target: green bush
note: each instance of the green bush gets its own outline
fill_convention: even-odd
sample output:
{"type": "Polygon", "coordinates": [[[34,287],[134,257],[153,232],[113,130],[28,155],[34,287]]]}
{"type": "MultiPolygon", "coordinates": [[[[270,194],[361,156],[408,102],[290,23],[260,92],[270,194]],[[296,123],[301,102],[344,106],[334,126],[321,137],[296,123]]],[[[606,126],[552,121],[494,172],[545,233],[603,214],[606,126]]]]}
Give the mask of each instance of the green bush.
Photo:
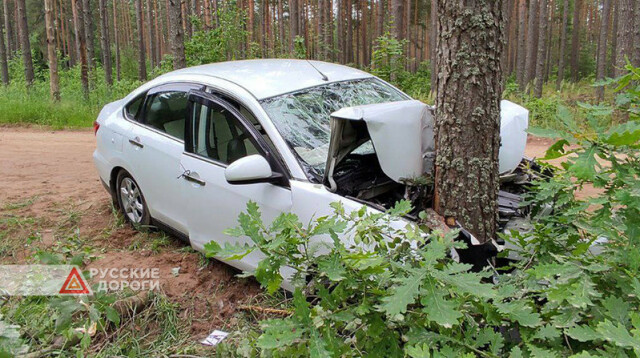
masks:
{"type": "Polygon", "coordinates": [[[339,203],[332,204],[336,214],[318,218],[306,226],[294,214],[282,214],[266,227],[254,202],[239,217],[239,227],[226,231],[229,235],[250,237],[254,246],[208,243],[205,248],[209,255],[237,260],[255,249],[266,255],[252,274],[270,292],[276,292],[283,280],[279,269],[285,266],[296,270],[291,282],[295,288],[290,317],[262,321],[258,339],[241,345],[242,354],[273,356],[349,357],[354,356],[466,357],[485,356],[580,357],[611,356],[626,357],[640,355],[640,195],[640,156],[640,120],[637,113],[639,70],[633,69],[622,81],[632,98],[629,110],[630,121],[610,129],[603,127],[614,109],[584,105],[587,116],[587,129],[578,126],[567,109],[559,106],[556,116],[563,130],[531,129],[537,135],[561,138],[547,152],[547,160],[567,156],[564,166],[552,177],[536,182],[527,202],[535,208],[553,205],[554,215],[538,217],[530,234],[513,233],[506,238],[523,248],[517,253],[524,258],[501,274],[491,268],[478,273],[451,258],[450,249],[465,246],[453,240],[457,234],[432,231],[421,225],[409,225],[401,230],[389,226],[390,218],[398,218],[410,210],[410,203],[402,201],[386,213],[371,213],[364,209],[347,213],[339,203]],[[584,186],[593,186],[601,190],[596,197],[581,198],[576,195],[584,186]]]}

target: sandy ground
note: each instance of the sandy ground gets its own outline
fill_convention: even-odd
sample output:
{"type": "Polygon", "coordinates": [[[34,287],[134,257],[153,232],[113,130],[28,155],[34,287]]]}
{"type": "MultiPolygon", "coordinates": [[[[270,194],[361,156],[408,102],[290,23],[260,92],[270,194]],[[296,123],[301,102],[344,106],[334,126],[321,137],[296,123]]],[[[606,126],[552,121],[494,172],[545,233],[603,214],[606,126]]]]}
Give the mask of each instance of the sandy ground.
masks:
{"type": "MultiPolygon", "coordinates": [[[[183,314],[192,318],[192,329],[194,336],[201,337],[212,330],[229,325],[229,320],[233,320],[236,307],[253,299],[261,291],[255,281],[235,278],[235,270],[214,260],[202,265],[202,258],[176,239],[171,240],[167,247],[157,250],[146,248],[136,248],[143,235],[123,225],[115,225],[109,196],[101,184],[92,162],[92,153],[95,147],[95,138],[91,130],[73,131],[49,131],[38,128],[0,128],[0,214],[6,217],[13,215],[36,218],[35,228],[43,246],[53,246],[64,232],[65,223],[70,210],[78,212],[76,224],[79,230],[78,236],[90,241],[96,248],[95,258],[88,267],[112,268],[155,267],[160,268],[160,279],[162,288],[172,300],[180,304],[183,314]],[[172,274],[172,269],[180,267],[178,276],[172,274]],[[27,202],[23,207],[15,203],[27,202]],[[12,206],[11,213],[7,208],[12,206]]],[[[530,138],[527,148],[527,155],[540,158],[552,142],[542,138],[530,138]]],[[[22,250],[9,257],[0,255],[0,263],[24,262],[29,250],[22,250]]]]}
{"type": "MultiPolygon", "coordinates": [[[[65,228],[70,225],[77,226],[76,234],[81,239],[89,241],[94,248],[92,254],[95,258],[87,267],[108,268],[158,268],[160,272],[160,285],[171,301],[178,303],[185,318],[191,318],[194,338],[202,338],[215,329],[233,326],[237,306],[252,301],[261,291],[257,283],[250,279],[239,279],[234,277],[238,272],[225,264],[212,260],[203,260],[201,255],[189,249],[188,245],[171,237],[168,244],[155,250],[140,243],[149,235],[138,233],[125,225],[117,224],[110,205],[110,197],[100,182],[92,161],[92,153],[95,147],[95,138],[91,130],[73,131],[50,131],[27,128],[0,128],[0,219],[15,218],[36,218],[13,235],[38,236],[42,239],[37,245],[53,247],[57,241],[69,235],[65,228]],[[177,276],[171,272],[176,268],[180,268],[177,276]],[[70,217],[78,222],[68,223],[70,217]]],[[[0,263],[22,263],[31,252],[26,244],[23,250],[17,250],[11,255],[0,255],[0,263]]],[[[4,229],[3,220],[0,220],[0,229],[4,229]]]]}

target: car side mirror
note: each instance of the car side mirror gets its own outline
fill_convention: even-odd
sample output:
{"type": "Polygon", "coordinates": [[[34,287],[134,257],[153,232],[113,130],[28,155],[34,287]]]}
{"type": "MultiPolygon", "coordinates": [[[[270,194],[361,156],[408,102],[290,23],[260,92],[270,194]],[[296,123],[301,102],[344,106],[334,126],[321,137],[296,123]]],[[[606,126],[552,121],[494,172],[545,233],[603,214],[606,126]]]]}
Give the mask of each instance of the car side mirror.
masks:
{"type": "Polygon", "coordinates": [[[273,172],[269,163],[262,155],[254,154],[239,159],[230,164],[225,171],[225,177],[228,183],[235,185],[261,183],[270,183],[279,181],[283,178],[281,174],[273,172]]]}

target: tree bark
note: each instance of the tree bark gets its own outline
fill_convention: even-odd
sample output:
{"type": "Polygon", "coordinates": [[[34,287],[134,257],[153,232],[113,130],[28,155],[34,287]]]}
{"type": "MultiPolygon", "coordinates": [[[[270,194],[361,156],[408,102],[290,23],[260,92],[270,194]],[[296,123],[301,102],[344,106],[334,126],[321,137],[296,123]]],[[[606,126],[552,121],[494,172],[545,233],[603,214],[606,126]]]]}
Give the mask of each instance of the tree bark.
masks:
{"type": "Polygon", "coordinates": [[[102,61],[104,72],[105,78],[105,82],[110,86],[113,84],[112,73],[111,54],[108,17],[107,2],[106,0],[99,0],[100,28],[100,33],[101,37],[100,40],[102,56],[102,61]]]}
{"type": "Polygon", "coordinates": [[[120,34],[118,26],[117,11],[117,0],[112,0],[113,4],[113,19],[114,29],[115,55],[116,77],[117,81],[121,81],[121,74],[120,53],[120,47],[119,34],[120,34]]]}
{"type": "Polygon", "coordinates": [[[138,39],[138,54],[139,58],[138,71],[138,78],[140,81],[144,81],[147,79],[146,66],[145,41],[144,42],[143,29],[144,27],[142,13],[142,0],[135,0],[135,4],[136,10],[135,9],[136,16],[136,20],[138,39]]]}
{"type": "Polygon", "coordinates": [[[396,39],[401,40],[404,38],[404,15],[405,17],[404,10],[404,0],[392,0],[393,11],[394,31],[394,35],[396,39]]]}
{"type": "Polygon", "coordinates": [[[436,88],[437,72],[438,70],[436,66],[437,64],[437,45],[436,47],[438,32],[438,0],[431,0],[429,41],[430,41],[430,74],[431,94],[435,93],[436,88]]]}
{"type": "Polygon", "coordinates": [[[529,85],[535,76],[535,69],[537,61],[537,43],[539,34],[538,25],[539,27],[539,22],[537,14],[539,8],[537,0],[530,0],[529,4],[527,33],[527,39],[526,70],[525,84],[529,85]]]}
{"type": "MultiPolygon", "coordinates": [[[[7,51],[7,47],[5,47],[5,44],[3,32],[3,24],[0,20],[0,70],[3,84],[6,86],[10,83],[8,68],[7,51]]],[[[7,46],[9,41],[7,39],[7,46]]],[[[7,0],[5,0],[5,5],[6,3],[7,0]]]]}
{"type": "Polygon", "coordinates": [[[362,0],[360,3],[361,11],[361,31],[362,61],[363,66],[368,66],[370,61],[368,36],[369,35],[367,27],[368,17],[368,4],[366,0],[362,0]]]}
{"type": "Polygon", "coordinates": [[[619,22],[616,35],[618,43],[617,50],[613,52],[616,54],[614,75],[619,76],[626,72],[625,67],[627,58],[632,61],[633,57],[634,45],[634,28],[636,19],[640,14],[635,13],[634,0],[618,0],[617,7],[617,13],[619,18],[619,22]]]}
{"type": "Polygon", "coordinates": [[[31,50],[26,12],[25,0],[16,0],[16,5],[18,17],[18,24],[20,41],[25,74],[25,79],[28,86],[32,86],[34,79],[34,71],[31,50]]]}
{"type": "MultiPolygon", "coordinates": [[[[596,80],[604,80],[606,73],[606,69],[607,39],[609,31],[609,19],[611,3],[611,0],[603,0],[602,14],[598,46],[597,67],[596,80]]],[[[604,86],[598,86],[596,89],[596,96],[599,101],[604,100],[604,86]]]]}
{"type": "Polygon", "coordinates": [[[354,59],[353,48],[353,13],[352,0],[346,0],[346,6],[347,28],[347,34],[346,43],[347,57],[346,63],[353,63],[354,59]]]}
{"type": "MultiPolygon", "coordinates": [[[[295,50],[295,39],[299,34],[300,30],[299,29],[298,16],[299,18],[298,11],[298,0],[289,0],[289,11],[290,17],[289,15],[290,27],[290,51],[293,53],[295,50]]],[[[343,1],[345,0],[340,0],[343,1]]]]}
{"type": "Polygon", "coordinates": [[[93,26],[93,22],[91,9],[90,0],[83,0],[83,16],[84,26],[86,41],[88,61],[89,70],[95,68],[94,60],[95,61],[94,31],[93,26]]]}
{"type": "Polygon", "coordinates": [[[618,36],[618,27],[620,0],[613,0],[611,6],[611,16],[613,19],[611,24],[610,35],[610,57],[607,63],[605,71],[609,77],[614,77],[616,62],[617,64],[617,56],[618,36]]]}
{"type": "Polygon", "coordinates": [[[149,54],[150,62],[152,68],[157,66],[156,59],[157,58],[156,53],[157,49],[155,43],[153,27],[153,21],[151,5],[151,0],[146,0],[145,4],[146,6],[147,29],[148,41],[149,54]]]}
{"type": "Polygon", "coordinates": [[[438,0],[437,77],[435,128],[436,156],[434,208],[450,223],[457,222],[475,236],[479,243],[485,243],[495,238],[498,214],[497,197],[499,185],[498,164],[500,117],[500,102],[503,87],[501,57],[504,33],[501,0],[438,0]]]}
{"type": "Polygon", "coordinates": [[[526,27],[527,8],[526,4],[527,0],[519,0],[519,9],[518,32],[518,38],[517,61],[517,72],[516,76],[519,87],[521,91],[524,91],[526,86],[526,35],[526,27]]]}
{"type": "Polygon", "coordinates": [[[636,0],[634,8],[635,17],[634,15],[635,20],[634,29],[635,27],[634,40],[634,56],[633,65],[640,68],[640,0],[636,0]]]}
{"type": "Polygon", "coordinates": [[[60,101],[60,94],[57,57],[55,41],[54,15],[52,9],[53,7],[52,2],[56,0],[44,0],[45,20],[46,33],[47,51],[49,63],[50,85],[50,93],[52,101],[60,101]]]}
{"type": "Polygon", "coordinates": [[[80,62],[81,76],[81,80],[84,98],[88,99],[89,94],[88,73],[88,68],[86,47],[84,29],[84,23],[82,17],[83,12],[82,5],[82,0],[72,0],[72,9],[77,55],[80,62]]]}
{"type": "Polygon", "coordinates": [[[575,0],[574,7],[572,23],[573,28],[572,29],[571,64],[571,76],[573,81],[576,82],[578,81],[579,68],[580,46],[580,16],[582,0],[575,0]]]}
{"type": "Polygon", "coordinates": [[[9,6],[9,0],[4,0],[3,6],[4,10],[4,23],[6,32],[7,44],[6,43],[8,54],[11,55],[16,49],[16,45],[14,41],[15,35],[14,36],[13,25],[11,19],[11,12],[9,6]]]}
{"type": "Polygon", "coordinates": [[[278,0],[277,7],[278,5],[278,12],[277,16],[279,32],[278,35],[279,41],[278,41],[280,49],[280,52],[285,52],[286,47],[285,32],[285,25],[283,13],[284,15],[284,13],[282,0],[278,0]]]}
{"type": "Polygon", "coordinates": [[[169,27],[170,31],[171,46],[174,62],[173,60],[174,69],[178,69],[186,67],[186,62],[184,46],[184,37],[181,15],[181,0],[169,0],[170,8],[169,10],[170,14],[170,20],[171,22],[169,27]]]}
{"type": "Polygon", "coordinates": [[[558,71],[556,83],[556,90],[560,90],[562,82],[564,78],[565,56],[566,42],[568,21],[569,5],[569,0],[563,0],[563,14],[561,31],[560,40],[560,46],[558,67],[558,71]]]}
{"type": "Polygon", "coordinates": [[[538,34],[539,32],[537,55],[536,54],[537,60],[535,72],[535,77],[534,96],[541,99],[543,86],[545,79],[545,73],[544,75],[546,57],[547,35],[548,13],[547,0],[539,0],[539,21],[538,34]]]}

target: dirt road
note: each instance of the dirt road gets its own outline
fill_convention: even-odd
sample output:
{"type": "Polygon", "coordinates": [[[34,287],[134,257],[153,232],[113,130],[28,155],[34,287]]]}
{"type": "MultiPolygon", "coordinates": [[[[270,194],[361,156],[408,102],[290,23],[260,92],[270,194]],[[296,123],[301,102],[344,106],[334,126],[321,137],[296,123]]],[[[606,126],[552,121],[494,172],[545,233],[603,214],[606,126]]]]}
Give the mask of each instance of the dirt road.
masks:
{"type": "MultiPolygon", "coordinates": [[[[237,305],[254,300],[261,290],[253,280],[233,278],[235,271],[221,263],[204,259],[185,244],[161,234],[138,233],[123,225],[112,212],[109,196],[102,186],[92,162],[92,153],[95,147],[95,138],[91,130],[55,132],[28,128],[0,128],[0,218],[29,219],[27,223],[10,228],[0,220],[0,229],[10,230],[11,237],[20,240],[12,251],[0,255],[0,263],[25,262],[33,252],[33,246],[53,248],[70,235],[75,235],[92,248],[93,259],[88,267],[112,268],[155,267],[160,268],[161,286],[171,300],[179,304],[186,319],[190,319],[193,335],[198,339],[214,329],[233,328],[237,305]],[[24,240],[31,237],[39,238],[33,244],[25,245],[24,240]]],[[[535,138],[529,141],[527,155],[541,157],[551,141],[535,138]]]]}
{"type": "Polygon", "coordinates": [[[0,128],[0,241],[6,240],[0,251],[0,264],[27,262],[37,248],[57,249],[63,242],[68,245],[72,236],[77,237],[82,244],[91,248],[87,268],[159,268],[161,288],[173,302],[178,303],[185,320],[191,322],[191,330],[195,339],[202,338],[215,329],[234,329],[236,306],[253,301],[261,292],[256,282],[250,279],[238,279],[234,277],[237,272],[228,266],[212,260],[206,260],[184,243],[160,233],[139,233],[126,226],[113,214],[109,196],[101,184],[92,161],[92,153],[95,147],[95,138],[92,130],[72,131],[50,131],[26,128],[0,128]],[[17,241],[7,249],[7,242],[17,241]]]}

